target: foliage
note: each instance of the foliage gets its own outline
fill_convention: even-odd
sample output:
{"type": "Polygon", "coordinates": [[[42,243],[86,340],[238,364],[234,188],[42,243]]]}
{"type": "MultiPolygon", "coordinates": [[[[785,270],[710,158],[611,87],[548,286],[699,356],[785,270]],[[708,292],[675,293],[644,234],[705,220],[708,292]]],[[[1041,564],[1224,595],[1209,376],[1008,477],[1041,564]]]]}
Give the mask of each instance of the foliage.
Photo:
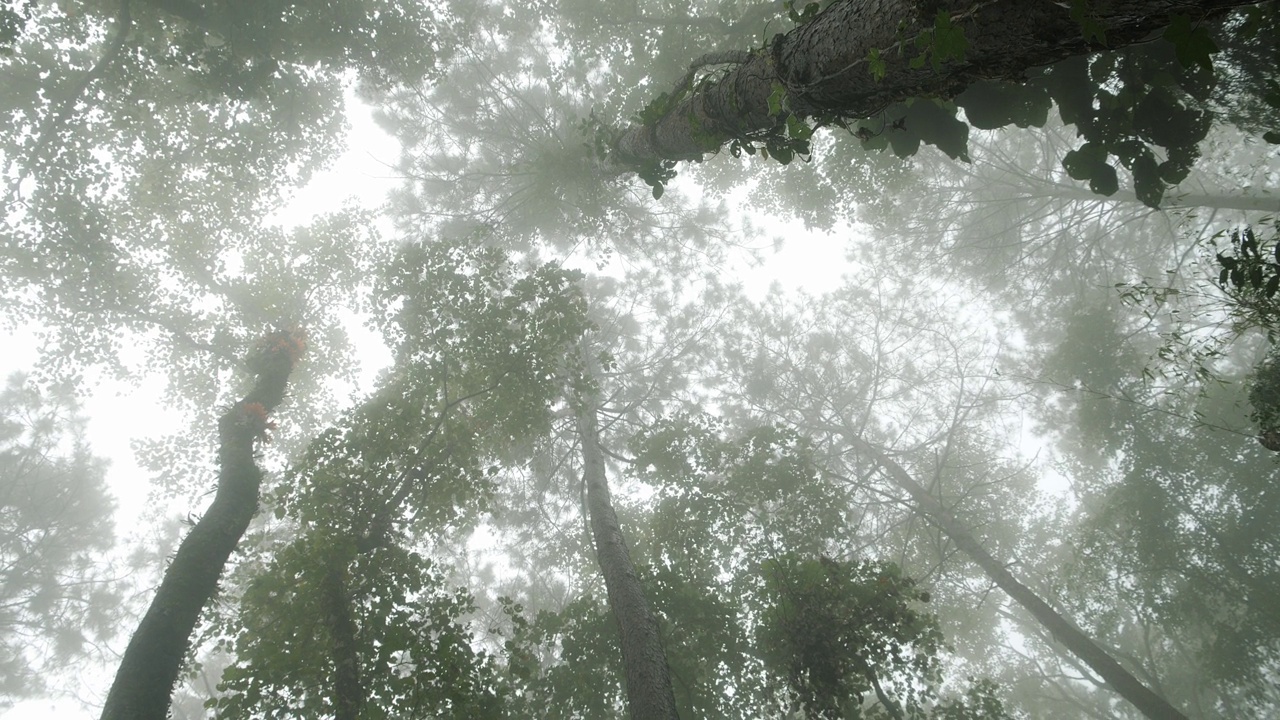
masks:
{"type": "Polygon", "coordinates": [[[100,555],[113,547],[114,536],[111,518],[113,503],[105,487],[106,462],[92,454],[83,436],[85,421],[68,387],[42,392],[23,375],[14,374],[0,395],[0,679],[0,702],[45,692],[47,683],[87,652],[90,645],[113,635],[120,598],[103,565],[100,555]]]}
{"type": "Polygon", "coordinates": [[[501,601],[502,612],[510,624],[502,644],[507,663],[503,683],[512,706],[509,717],[539,717],[557,720],[623,717],[622,667],[617,638],[617,627],[602,597],[584,594],[556,611],[540,610],[531,616],[524,606],[505,597],[501,601]]]}
{"type": "Polygon", "coordinates": [[[1280,520],[1280,504],[1271,488],[1278,481],[1276,464],[1252,439],[1245,412],[1249,384],[1241,382],[1239,356],[1254,352],[1247,342],[1229,348],[1235,362],[1219,362],[1214,377],[1198,385],[1193,377],[1179,381],[1189,387],[1154,381],[1142,372],[1149,356],[1136,346],[1118,310],[1098,307],[1076,314],[1059,348],[1044,363],[1045,371],[1060,382],[1078,384],[1042,411],[1064,436],[1062,472],[1068,472],[1080,508],[1069,562],[1055,583],[1061,596],[1080,611],[1092,615],[1102,637],[1132,650],[1141,662],[1182,680],[1171,698],[1187,706],[1225,696],[1230,703],[1264,697],[1280,626],[1274,607],[1261,599],[1276,591],[1280,577],[1265,559],[1276,552],[1275,542],[1261,529],[1280,520]]]}
{"type": "Polygon", "coordinates": [[[1242,230],[1233,230],[1230,236],[1232,254],[1216,253],[1216,259],[1221,268],[1218,278],[1218,285],[1224,295],[1232,313],[1243,328],[1255,327],[1264,330],[1273,343],[1280,338],[1280,304],[1274,298],[1280,287],[1280,244],[1273,239],[1260,242],[1252,227],[1247,226],[1242,230]]]}
{"type": "MultiPolygon", "coordinates": [[[[392,3],[332,2],[313,7],[283,2],[252,3],[124,2],[93,0],[88,2],[13,4],[23,19],[8,56],[0,58],[0,108],[7,118],[0,137],[6,214],[0,267],[7,280],[0,300],[9,319],[36,322],[48,327],[45,343],[53,372],[68,378],[87,364],[103,363],[126,372],[124,335],[149,345],[152,368],[172,369],[176,394],[207,408],[214,400],[188,383],[229,369],[242,343],[276,324],[307,324],[316,338],[329,338],[338,324],[330,294],[348,296],[358,287],[377,248],[369,214],[341,208],[297,232],[272,226],[267,217],[302,183],[333,160],[342,149],[344,92],[357,76],[370,96],[398,83],[419,83],[434,76],[440,48],[436,9],[392,3]],[[342,238],[341,252],[331,253],[334,235],[342,238]]],[[[319,354],[338,363],[342,352],[319,354]]]]}
{"type": "Polygon", "coordinates": [[[217,708],[233,718],[254,709],[276,717],[330,713],[339,692],[310,693],[308,687],[338,688],[338,666],[345,661],[357,668],[365,717],[497,717],[500,708],[493,659],[472,648],[467,616],[476,610],[467,592],[448,589],[441,573],[422,552],[476,522],[505,467],[523,460],[525,443],[549,430],[549,410],[574,374],[568,358],[589,325],[576,273],[547,264],[522,273],[500,250],[479,248],[469,239],[406,246],[382,278],[378,293],[385,309],[379,324],[395,348],[395,363],[374,395],[313,442],[272,497],[275,516],[296,528],[291,539],[254,548],[252,555],[270,552],[270,561],[251,575],[236,618],[226,618],[216,630],[237,660],[227,672],[217,708]],[[339,621],[349,614],[356,629],[354,647],[347,647],[339,621]]]}
{"type": "Polygon", "coordinates": [[[909,66],[915,69],[923,68],[927,62],[935,72],[940,72],[944,63],[963,62],[968,45],[963,28],[955,24],[951,15],[946,10],[939,10],[934,17],[933,27],[927,28],[915,38],[915,44],[919,54],[910,59],[909,66]]]}
{"type": "MultiPolygon", "coordinates": [[[[811,23],[827,3],[650,0],[621,7],[574,0],[454,4],[458,25],[437,6],[394,7],[387,3],[136,3],[32,3],[17,0],[0,11],[0,105],[15,128],[0,135],[14,193],[0,269],[20,317],[52,319],[70,371],[117,349],[122,328],[155,333],[147,362],[171,368],[183,392],[212,399],[229,360],[269,323],[306,323],[317,341],[314,381],[351,374],[338,311],[355,294],[394,354],[375,391],[331,421],[270,482],[264,513],[226,586],[207,636],[229,664],[212,707],[223,717],[340,715],[354,678],[364,717],[622,717],[624,710],[617,626],[586,553],[572,434],[565,429],[588,335],[602,347],[601,442],[615,469],[617,508],[643,584],[658,615],[683,717],[1008,718],[995,683],[957,678],[994,671],[1077,699],[1094,691],[1039,643],[943,533],[923,521],[857,443],[881,445],[1000,557],[1014,558],[1126,664],[1189,708],[1245,696],[1259,709],[1276,659],[1274,467],[1242,428],[1245,384],[1208,388],[1142,373],[1156,325],[1091,301],[1139,268],[1194,254],[1111,210],[1073,216],[1052,203],[1029,219],[1001,203],[1000,193],[1079,198],[1071,179],[1145,213],[1191,173],[1216,119],[1274,129],[1270,51],[1274,4],[1210,23],[1183,16],[1137,52],[1109,53],[1089,0],[1064,3],[1098,53],[1046,69],[1023,84],[977,82],[954,99],[914,98],[861,121],[804,112],[781,80],[767,90],[770,128],[729,140],[729,151],[780,160],[746,178],[732,162],[698,168],[704,201],[682,203],[669,160],[643,166],[641,193],[597,162],[615,135],[605,120],[577,121],[594,104],[602,117],[625,117],[709,48],[757,46],[766,20],[811,23]],[[405,147],[392,215],[402,236],[421,239],[383,256],[370,213],[346,209],[295,231],[263,225],[278,200],[332,158],[341,134],[341,94],[355,73],[405,147]],[[753,302],[723,282],[713,247],[755,242],[722,220],[739,208],[717,202],[750,184],[765,199],[753,207],[848,231],[854,271],[840,293],[753,302]],[[1053,107],[1079,130],[1066,148],[1039,130],[1016,145],[1002,127],[1043,128],[1053,107]],[[1049,513],[1034,485],[1038,471],[1055,484],[1067,477],[1076,515],[1049,513]],[[995,141],[1010,150],[1005,177],[977,174],[995,141]],[[986,191],[944,213],[949,185],[986,191]],[[873,218],[883,237],[866,243],[854,221],[873,218]],[[859,143],[814,133],[823,124],[852,130],[859,143]],[[449,82],[424,89],[440,60],[449,82]],[[1027,459],[1029,443],[1058,463],[1027,459]],[[945,171],[922,144],[955,161],[945,171]],[[967,247],[970,258],[923,252],[967,247]],[[596,265],[591,279],[565,267],[596,265]]],[[[966,62],[965,19],[931,1],[912,4],[925,31],[898,44],[920,76],[966,62]]],[[[1219,284],[1266,298],[1277,269],[1262,241],[1245,248],[1242,234],[1219,284]]],[[[641,123],[668,117],[711,73],[642,107],[641,123]]],[[[173,444],[145,458],[171,476],[196,474],[173,444]]],[[[1255,411],[1269,407],[1274,363],[1253,382],[1255,411]]],[[[885,47],[864,61],[874,78],[893,49],[885,47]]],[[[1099,690],[1098,715],[1125,713],[1099,690]]],[[[1253,361],[1222,357],[1224,374],[1253,361]]]]}
{"type": "Polygon", "coordinates": [[[1255,369],[1253,378],[1250,384],[1248,398],[1252,409],[1250,418],[1257,424],[1260,432],[1259,440],[1263,446],[1272,451],[1280,451],[1280,363],[1275,354],[1271,352],[1255,369]]]}
{"type": "MultiPolygon", "coordinates": [[[[767,596],[758,638],[764,662],[782,675],[805,717],[835,720],[885,714],[891,717],[926,718],[924,703],[941,676],[938,654],[944,646],[936,618],[917,609],[919,603],[927,603],[931,597],[891,562],[840,562],[824,556],[814,559],[785,556],[767,562],[763,567],[767,596]],[[874,695],[881,707],[871,712],[864,708],[864,696],[874,695]]],[[[931,717],[969,717],[979,709],[996,711],[987,717],[1006,717],[998,700],[991,697],[989,684],[970,689],[971,711],[961,702],[951,702],[931,717]]]]}
{"type": "MultiPolygon", "coordinates": [[[[348,569],[346,587],[359,628],[357,648],[368,701],[360,717],[375,719],[426,715],[441,718],[499,718],[501,703],[496,693],[494,660],[472,648],[472,637],[466,617],[475,609],[466,591],[449,588],[440,571],[419,554],[390,545],[356,557],[348,569]]],[[[210,703],[219,717],[319,717],[332,714],[334,662],[329,608],[324,604],[328,557],[342,556],[341,548],[325,546],[342,540],[316,533],[280,550],[267,572],[252,581],[241,600],[239,637],[224,648],[235,653],[236,662],[224,672],[219,696],[210,703]]]]}
{"type": "Polygon", "coordinates": [[[917,99],[887,107],[877,120],[858,122],[855,134],[862,142],[862,147],[873,150],[882,150],[888,147],[901,159],[916,154],[922,143],[934,145],[953,159],[968,161],[967,146],[969,126],[955,116],[955,107],[952,103],[925,99],[917,99]]]}
{"type": "MultiPolygon", "coordinates": [[[[831,719],[860,716],[858,709],[867,693],[883,694],[879,684],[902,674],[924,683],[937,682],[939,670],[935,656],[942,643],[934,618],[918,613],[910,603],[928,601],[929,593],[916,589],[914,581],[903,577],[897,567],[888,563],[843,563],[824,557],[814,560],[778,559],[762,568],[772,600],[762,621],[761,640],[767,662],[783,673],[808,717],[831,719]]],[[[908,703],[913,699],[913,681],[900,683],[908,703]]]]}

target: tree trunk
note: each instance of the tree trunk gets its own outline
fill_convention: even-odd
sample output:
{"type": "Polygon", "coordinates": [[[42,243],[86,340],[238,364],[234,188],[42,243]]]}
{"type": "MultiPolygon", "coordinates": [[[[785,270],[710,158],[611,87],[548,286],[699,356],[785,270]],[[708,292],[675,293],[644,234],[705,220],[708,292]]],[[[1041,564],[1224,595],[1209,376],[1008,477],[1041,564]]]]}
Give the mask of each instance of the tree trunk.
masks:
{"type": "Polygon", "coordinates": [[[101,716],[103,720],[163,720],[167,716],[173,686],[181,669],[190,638],[203,608],[216,591],[219,576],[257,509],[261,473],[253,459],[254,442],[267,431],[267,414],[282,401],[289,375],[303,346],[300,337],[281,331],[265,338],[255,363],[256,381],[250,393],[226,412],[219,420],[219,475],[217,493],[208,510],[182,542],[167,571],[144,618],[130,640],[109,693],[101,716]]]}
{"type": "Polygon", "coordinates": [[[1072,653],[1087,665],[1118,693],[1152,720],[1187,720],[1185,715],[1143,684],[1072,623],[1055,610],[1032,590],[1018,581],[1006,567],[988,552],[967,528],[963,525],[900,465],[878,448],[851,433],[843,435],[857,449],[866,453],[887,472],[892,481],[911,496],[920,512],[937,526],[1004,591],[1026,610],[1072,653]]]}
{"type": "Polygon", "coordinates": [[[775,38],[718,80],[699,87],[656,121],[630,128],[612,144],[619,163],[647,166],[660,161],[696,160],[737,138],[776,127],[780,121],[768,111],[776,87],[784,88],[786,108],[801,119],[826,113],[848,118],[868,118],[892,103],[916,96],[951,98],[977,79],[1021,79],[1027,70],[1094,50],[1113,49],[1146,40],[1166,26],[1172,14],[1189,14],[1194,22],[1213,12],[1256,3],[1249,0],[1091,0],[1083,5],[1105,34],[1105,47],[1085,39],[1080,24],[1071,18],[1071,3],[1046,0],[934,0],[838,0],[809,22],[775,38]],[[913,70],[908,63],[919,53],[912,40],[934,26],[936,11],[921,12],[923,5],[946,11],[969,43],[962,62],[946,62],[936,72],[930,61],[913,70]],[[875,49],[884,63],[884,76],[878,80],[870,73],[868,57],[875,49]]]}
{"type": "Polygon", "coordinates": [[[612,504],[606,477],[604,456],[599,443],[597,418],[595,407],[584,407],[579,410],[578,426],[582,444],[584,475],[591,526],[598,559],[605,582],[609,604],[618,626],[626,681],[627,701],[631,720],[679,720],[667,660],[660,636],[658,622],[651,609],[638,578],[612,504]]]}
{"type": "Polygon", "coordinates": [[[365,699],[360,677],[360,661],[356,638],[357,632],[345,583],[346,561],[334,558],[326,572],[321,589],[326,625],[330,633],[331,655],[335,667],[334,672],[333,697],[335,720],[357,720],[365,699]]]}

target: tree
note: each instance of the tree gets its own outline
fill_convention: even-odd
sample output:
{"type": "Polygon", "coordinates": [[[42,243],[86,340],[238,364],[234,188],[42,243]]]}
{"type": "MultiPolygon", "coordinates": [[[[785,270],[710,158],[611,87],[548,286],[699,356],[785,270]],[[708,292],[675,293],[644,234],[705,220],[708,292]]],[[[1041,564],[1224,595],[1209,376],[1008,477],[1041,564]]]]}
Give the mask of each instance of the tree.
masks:
{"type": "Polygon", "coordinates": [[[0,398],[0,593],[0,656],[4,657],[0,701],[37,695],[47,690],[48,679],[58,677],[58,671],[87,651],[86,644],[101,642],[112,634],[120,601],[118,590],[100,562],[100,555],[113,547],[115,538],[111,520],[112,500],[104,484],[105,462],[92,454],[83,436],[85,421],[72,393],[65,387],[42,392],[22,374],[11,375],[0,398]]]}
{"type": "MultiPolygon", "coordinates": [[[[1183,675],[1187,679],[1168,688],[1187,697],[1187,704],[1240,706],[1265,700],[1269,689],[1266,666],[1275,662],[1273,646],[1278,624],[1272,606],[1258,599],[1269,594],[1279,578],[1259,559],[1275,550],[1268,534],[1260,531],[1279,510],[1269,489],[1275,475],[1274,463],[1253,438],[1248,417],[1249,359],[1264,351],[1246,337],[1225,351],[1208,379],[1189,374],[1181,387],[1149,384],[1143,372],[1151,346],[1160,340],[1131,330],[1125,307],[1080,309],[1072,318],[1065,336],[1042,365],[1045,379],[1052,381],[1063,401],[1045,420],[1059,424],[1081,507],[1073,536],[1081,549],[1063,582],[1075,588],[1063,598],[1080,608],[1095,594],[1134,604],[1137,617],[1154,628],[1151,639],[1125,643],[1146,667],[1183,675]],[[1074,348],[1086,338],[1098,350],[1087,356],[1074,348]]],[[[1107,633],[1121,634],[1125,625],[1113,622],[1107,633]]]]}
{"type": "MultiPolygon", "coordinates": [[[[785,164],[796,154],[807,154],[812,129],[808,122],[845,124],[847,120],[875,116],[909,98],[936,97],[947,101],[980,78],[1025,82],[1028,70],[1106,47],[1123,47],[1164,29],[1176,15],[1193,9],[1169,1],[1064,6],[1013,2],[867,5],[855,2],[837,2],[803,20],[803,25],[787,33],[775,35],[764,49],[730,54],[710,54],[693,62],[688,73],[670,94],[661,95],[641,113],[642,122],[607,140],[611,157],[621,166],[635,169],[660,194],[675,161],[698,159],[727,145],[734,152],[759,145],[785,164]],[[732,68],[694,84],[700,67],[728,65],[732,68]]],[[[880,127],[901,122],[911,138],[901,142],[936,144],[954,158],[964,157],[965,124],[954,120],[954,108],[916,101],[904,117],[890,117],[880,127]]],[[[1089,80],[1059,70],[1051,71],[1029,100],[1033,107],[1047,108],[1051,96],[1062,108],[1075,111],[1073,93],[1077,96],[1089,80]]],[[[1180,61],[1186,66],[1205,65],[1216,48],[1191,29],[1192,19],[1183,13],[1165,34],[1176,42],[1180,61]]],[[[1117,149],[1100,144],[1076,156],[1078,166],[1087,156],[1089,167],[1072,174],[1088,180],[1117,149]]],[[[1157,163],[1149,153],[1122,157],[1127,164],[1138,163],[1141,195],[1157,163]]],[[[1229,0],[1196,3],[1196,23],[1218,11],[1252,3],[1229,0]]],[[[1007,102],[985,121],[1003,124],[1022,118],[1028,111],[1007,102]]],[[[1155,92],[1147,96],[1168,106],[1172,102],[1155,92]]],[[[1106,193],[1109,188],[1095,180],[1095,191],[1106,193]]]]}
{"type": "MultiPolygon", "coordinates": [[[[598,9],[535,1],[458,8],[460,26],[486,30],[448,61],[451,83],[426,91],[409,72],[377,91],[406,147],[407,186],[393,208],[407,246],[364,300],[396,356],[377,388],[316,436],[282,476],[261,477],[250,453],[264,419],[242,399],[228,414],[245,483],[232,522],[152,667],[174,668],[265,487],[265,508],[224,581],[223,598],[200,640],[228,666],[211,707],[225,714],[594,718],[638,714],[732,717],[871,716],[999,717],[997,690],[981,679],[949,698],[963,675],[1005,674],[1023,612],[988,590],[1001,585],[1086,658],[1083,680],[1117,684],[1148,713],[1174,717],[1163,660],[1175,642],[1135,655],[1128,627],[1179,629],[1178,642],[1241,629],[1230,624],[1197,629],[1160,602],[1171,596],[1193,609],[1235,609],[1164,592],[1171,582],[1149,538],[1201,505],[1150,516],[1138,498],[1181,474],[1157,467],[1158,448],[1179,435],[1107,424],[1146,446],[1104,445],[1104,463],[1143,465],[1090,496],[1137,529],[1096,546],[1151,593],[1135,600],[1098,564],[1075,558],[1090,592],[1048,594],[1064,576],[1039,568],[1088,532],[1054,532],[1067,510],[1044,511],[1033,464],[1018,457],[1019,401],[1034,384],[1003,376],[1010,301],[870,252],[859,255],[856,282],[829,298],[753,303],[717,279],[720,239],[755,242],[712,194],[744,186],[740,171],[701,200],[666,189],[675,161],[723,147],[785,161],[811,150],[813,124],[842,124],[854,133],[833,156],[884,146],[908,157],[924,143],[969,160],[968,129],[1043,123],[1053,102],[1085,140],[1062,158],[1066,176],[1119,199],[1122,172],[1136,200],[1150,206],[1189,171],[1213,117],[1203,83],[1214,53],[1205,28],[1236,2],[1041,3],[838,3],[783,9],[798,26],[755,52],[704,56],[675,92],[641,109],[636,101],[707,48],[746,46],[738,18],[763,18],[768,3],[643,3],[607,22],[598,9]],[[1168,41],[1146,59],[1094,51],[1144,40],[1158,32],[1168,41]],[[616,133],[616,116],[634,109],[647,129],[616,133]],[[616,82],[622,85],[594,119],[578,120],[616,82]],[[629,166],[651,185],[647,193],[617,175],[629,166]],[[1093,640],[1062,620],[1067,608],[1094,634],[1093,640]],[[581,354],[586,336],[609,357],[581,354]],[[565,267],[596,267],[586,281],[565,267]],[[729,71],[698,79],[711,62],[729,71]]],[[[202,78],[200,63],[219,63],[211,103],[148,105],[146,92],[123,95],[149,111],[217,107],[210,128],[195,120],[197,162],[152,168],[137,151],[162,144],[127,127],[106,138],[143,171],[81,148],[70,120],[48,146],[37,139],[41,121],[63,126],[58,97],[23,111],[35,130],[12,141],[29,166],[14,187],[38,201],[13,218],[12,276],[46,292],[63,321],[81,311],[119,326],[149,327],[222,360],[181,365],[187,379],[230,367],[230,350],[277,314],[335,326],[336,300],[362,290],[377,259],[348,244],[367,216],[354,212],[295,234],[259,231],[282,165],[324,157],[327,112],[308,116],[301,146],[283,114],[255,114],[288,96],[276,83],[327,78],[348,59],[394,67],[400,54],[340,21],[335,56],[311,49],[304,31],[342,18],[343,4],[316,10],[271,3],[258,10],[167,1],[157,26],[196,45],[178,77],[202,78]],[[162,177],[202,203],[164,208],[136,178],[162,177]],[[169,251],[196,292],[173,291],[153,274],[170,264],[169,251]],[[229,170],[230,146],[254,161],[229,170]],[[227,176],[250,183],[241,198],[227,176]]],[[[49,71],[73,100],[120,68],[153,67],[164,32],[135,47],[128,3],[114,21],[72,22],[57,9],[30,13],[106,40],[106,53],[81,76],[49,71]]],[[[1248,606],[1270,579],[1224,567],[1233,516],[1206,516],[1213,539],[1183,527],[1174,548],[1201,588],[1224,578],[1248,606]]],[[[107,712],[126,713],[153,626],[200,544],[197,524],[127,656],[107,712]]],[[[860,197],[887,207],[886,189],[911,177],[886,155],[855,161],[860,197]]],[[[1264,673],[1271,655],[1246,647],[1235,667],[1264,673]]],[[[109,103],[79,118],[83,128],[122,115],[109,103]]],[[[1040,364],[1046,327],[1023,360],[1040,364]]],[[[148,713],[162,707],[158,682],[149,684],[148,713]]],[[[67,45],[32,35],[30,45],[51,52],[67,45]]],[[[821,197],[841,197],[838,170],[821,197]]],[[[168,140],[185,139],[180,122],[167,122],[168,140]]]]}
{"type": "Polygon", "coordinates": [[[605,457],[600,444],[596,402],[587,392],[577,399],[578,428],[582,451],[583,478],[598,561],[604,578],[610,607],[617,624],[626,679],[629,715],[637,720],[678,720],[679,716],[673,692],[666,654],[663,646],[658,623],[639,578],[611,501],[606,474],[605,457]]]}
{"type": "Polygon", "coordinates": [[[994,381],[975,378],[974,366],[984,361],[981,349],[961,345],[960,322],[939,299],[927,306],[908,309],[896,303],[891,283],[880,281],[881,298],[853,288],[801,309],[776,311],[746,336],[733,338],[720,354],[724,368],[717,375],[726,378],[748,417],[763,417],[821,437],[819,444],[831,447],[830,471],[837,476],[867,481],[881,476],[905,495],[910,508],[936,527],[990,579],[1051,632],[1071,652],[1148,717],[1183,717],[1178,711],[1009,571],[967,526],[956,519],[966,501],[973,504],[960,478],[954,509],[942,501],[872,437],[885,437],[926,468],[922,475],[971,477],[1000,476],[999,466],[985,470],[981,461],[969,460],[968,444],[983,444],[980,418],[995,401],[986,386],[994,381]],[[946,336],[929,331],[940,321],[957,323],[946,336]],[[838,337],[843,346],[838,353],[826,354],[838,337]],[[896,348],[891,356],[882,351],[885,346],[896,348]]]}
{"type": "Polygon", "coordinates": [[[267,417],[283,401],[288,378],[306,346],[300,331],[281,331],[266,336],[248,360],[255,377],[254,386],[244,398],[225,412],[219,422],[219,483],[213,502],[180,545],[148,609],[123,656],[102,713],[102,719],[166,718],[173,688],[201,611],[214,595],[222,570],[257,510],[262,473],[254,460],[254,445],[263,439],[271,424],[267,417]]]}
{"type": "Polygon", "coordinates": [[[217,621],[213,640],[234,650],[239,662],[223,675],[222,696],[210,701],[220,712],[392,717],[427,714],[458,718],[500,717],[504,701],[490,654],[473,650],[465,616],[476,609],[466,589],[453,589],[429,548],[454,541],[477,524],[505,477],[527,452],[524,446],[549,429],[551,405],[563,399],[567,356],[589,325],[574,273],[550,265],[521,269],[499,251],[475,247],[475,236],[407,245],[384,271],[377,290],[384,311],[378,325],[395,349],[396,361],[378,391],[316,439],[270,496],[274,516],[286,524],[252,550],[241,583],[246,588],[238,609],[217,621]]]}

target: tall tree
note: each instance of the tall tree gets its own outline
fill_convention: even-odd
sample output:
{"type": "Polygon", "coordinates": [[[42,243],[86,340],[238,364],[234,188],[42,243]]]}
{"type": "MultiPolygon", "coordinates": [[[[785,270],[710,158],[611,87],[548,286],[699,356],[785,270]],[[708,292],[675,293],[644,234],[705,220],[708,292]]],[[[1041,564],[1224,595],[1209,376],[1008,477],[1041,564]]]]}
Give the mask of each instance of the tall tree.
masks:
{"type": "Polygon", "coordinates": [[[220,574],[257,510],[262,472],[255,463],[254,448],[271,426],[268,416],[284,399],[287,381],[306,345],[300,330],[274,332],[264,338],[248,360],[255,384],[245,397],[225,412],[219,422],[218,485],[213,502],[180,545],[148,609],[124,653],[102,713],[103,720],[150,718],[159,720],[167,716],[170,698],[200,614],[216,591],[220,574]]]}
{"type": "Polygon", "coordinates": [[[214,702],[221,713],[244,714],[260,711],[353,717],[380,713],[389,716],[500,717],[503,699],[494,682],[492,656],[472,649],[466,615],[475,609],[465,589],[452,590],[436,548],[454,543],[477,525],[507,476],[520,466],[528,444],[549,428],[551,405],[563,399],[566,361],[588,324],[576,274],[550,265],[522,269],[497,250],[479,248],[475,235],[407,245],[384,271],[377,293],[384,309],[378,324],[395,350],[395,362],[376,392],[315,440],[271,495],[274,515],[286,524],[252,552],[240,579],[247,589],[237,610],[218,619],[213,638],[235,646],[237,661],[224,675],[221,695],[214,702]]]}
{"type": "Polygon", "coordinates": [[[577,399],[578,428],[582,452],[583,479],[598,562],[604,578],[610,608],[617,624],[625,673],[629,715],[636,720],[678,720],[679,716],[672,688],[670,672],[658,622],[638,575],[611,500],[606,473],[606,463],[599,436],[598,401],[588,393],[577,399]]]}
{"type": "MultiPolygon", "coordinates": [[[[728,382],[756,416],[787,422],[800,432],[817,434],[832,446],[832,471],[847,477],[870,478],[880,476],[905,493],[912,510],[941,529],[946,538],[1079,658],[1147,717],[1185,717],[1025,584],[1017,580],[969,528],[955,519],[958,513],[943,502],[870,437],[882,437],[933,469],[937,484],[944,473],[981,478],[986,471],[999,477],[999,466],[970,465],[963,450],[970,435],[981,437],[980,421],[997,400],[975,366],[984,361],[982,349],[961,346],[959,326],[937,339],[927,328],[950,315],[935,300],[927,306],[910,309],[898,305],[905,297],[871,298],[867,291],[848,289],[827,299],[827,305],[814,305],[789,313],[783,312],[745,337],[732,339],[724,355],[728,368],[721,377],[741,376],[728,382]],[[846,346],[837,355],[812,357],[839,337],[846,346]],[[883,347],[895,347],[895,353],[887,356],[883,347]]],[[[969,493],[962,486],[955,490],[963,500],[969,493]]]]}

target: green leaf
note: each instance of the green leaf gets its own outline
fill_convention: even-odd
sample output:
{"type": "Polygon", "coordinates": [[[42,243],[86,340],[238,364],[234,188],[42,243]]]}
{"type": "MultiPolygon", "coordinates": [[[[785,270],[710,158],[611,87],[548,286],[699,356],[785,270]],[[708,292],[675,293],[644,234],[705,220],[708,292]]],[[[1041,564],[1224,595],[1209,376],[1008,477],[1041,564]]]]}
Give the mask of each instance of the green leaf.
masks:
{"type": "Polygon", "coordinates": [[[1042,81],[1057,106],[1060,117],[1067,124],[1076,124],[1089,117],[1093,110],[1094,92],[1089,70],[1089,61],[1083,56],[1074,56],[1053,66],[1046,71],[1042,81]]]}
{"type": "Polygon", "coordinates": [[[978,81],[971,85],[955,99],[956,104],[965,110],[967,120],[974,127],[981,129],[992,129],[1012,124],[1022,127],[1041,127],[1045,124],[1052,101],[1046,88],[1039,85],[1025,85],[993,81],[978,81]]]}
{"type": "Polygon", "coordinates": [[[1072,19],[1080,26],[1084,38],[1087,42],[1105,45],[1105,28],[1100,22],[1090,6],[1090,0],[1071,0],[1070,14],[1072,19]]]}
{"type": "Polygon", "coordinates": [[[1092,178],[1098,167],[1106,164],[1107,152],[1100,143],[1087,142],[1079,148],[1069,151],[1063,159],[1062,163],[1069,176],[1077,180],[1087,180],[1092,178]]]}
{"type": "Polygon", "coordinates": [[[768,112],[771,117],[776,117],[781,115],[785,110],[785,104],[787,93],[786,87],[780,83],[775,82],[768,100],[768,112]]]}
{"type": "Polygon", "coordinates": [[[793,114],[788,116],[786,125],[787,129],[787,137],[803,141],[812,137],[814,130],[805,122],[793,114]]]}
{"type": "Polygon", "coordinates": [[[1133,129],[1144,139],[1167,148],[1194,146],[1204,138],[1211,124],[1208,114],[1187,106],[1179,101],[1167,88],[1156,87],[1146,93],[1138,103],[1132,114],[1133,129]]]}
{"type": "Polygon", "coordinates": [[[1138,199],[1149,207],[1158,208],[1164,192],[1165,186],[1161,176],[1159,165],[1150,151],[1144,148],[1144,152],[1135,159],[1130,167],[1134,178],[1135,193],[1138,199]]]}
{"type": "Polygon", "coordinates": [[[1280,132],[1274,131],[1268,131],[1263,134],[1264,141],[1270,144],[1280,144],[1280,132]]]}
{"type": "Polygon", "coordinates": [[[969,44],[961,27],[953,24],[949,13],[944,10],[939,10],[935,18],[932,45],[932,62],[934,69],[940,71],[942,63],[950,61],[963,62],[969,44]]]}
{"type": "Polygon", "coordinates": [[[918,100],[912,104],[905,119],[907,127],[912,128],[922,141],[937,147],[953,159],[968,161],[967,146],[969,125],[955,118],[955,107],[944,107],[936,102],[928,100],[918,100]]]}
{"type": "Polygon", "coordinates": [[[661,198],[664,192],[664,186],[660,183],[655,183],[652,188],[652,195],[655,200],[657,200],[661,198]]]}
{"type": "Polygon", "coordinates": [[[1179,63],[1185,67],[1199,66],[1207,70],[1212,70],[1212,55],[1220,51],[1206,29],[1202,24],[1193,26],[1189,16],[1182,14],[1173,16],[1169,25],[1162,36],[1174,45],[1179,63]]]}
{"type": "Polygon", "coordinates": [[[1118,179],[1115,168],[1107,163],[1103,163],[1096,167],[1090,181],[1090,187],[1093,192],[1106,196],[1114,195],[1118,190],[1118,179]]]}
{"type": "Polygon", "coordinates": [[[879,48],[873,48],[869,51],[868,60],[868,68],[874,80],[879,81],[883,79],[886,73],[886,64],[884,60],[881,56],[879,48]]]}

